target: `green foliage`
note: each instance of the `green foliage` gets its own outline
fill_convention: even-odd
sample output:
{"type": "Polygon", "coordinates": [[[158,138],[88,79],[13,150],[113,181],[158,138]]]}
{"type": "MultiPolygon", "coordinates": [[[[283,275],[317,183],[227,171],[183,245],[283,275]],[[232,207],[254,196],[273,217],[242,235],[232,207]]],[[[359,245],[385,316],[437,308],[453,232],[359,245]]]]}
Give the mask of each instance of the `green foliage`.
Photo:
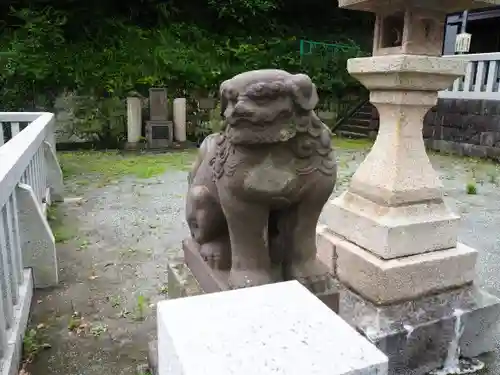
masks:
{"type": "Polygon", "coordinates": [[[221,81],[245,70],[264,68],[277,68],[309,74],[317,86],[323,101],[335,101],[347,92],[359,90],[359,85],[346,73],[346,59],[361,55],[361,48],[346,35],[338,33],[338,29],[355,30],[360,26],[351,21],[360,16],[354,13],[348,18],[331,4],[327,6],[315,0],[310,4],[320,11],[314,13],[317,23],[309,26],[310,18],[303,16],[312,12],[304,0],[292,6],[277,0],[173,0],[168,2],[157,0],[125,1],[122,7],[113,7],[105,2],[91,4],[82,0],[37,0],[32,3],[22,0],[7,2],[19,7],[4,13],[4,27],[0,36],[0,51],[4,52],[0,58],[0,93],[4,110],[52,109],[56,97],[64,92],[72,92],[81,98],[73,114],[72,132],[79,136],[114,146],[122,140],[125,129],[125,98],[131,90],[147,96],[147,88],[154,86],[168,86],[169,96],[184,96],[188,98],[216,97],[221,81]],[[301,57],[299,53],[299,40],[305,37],[318,39],[330,43],[340,42],[349,44],[353,47],[328,58],[316,53],[301,57]],[[314,30],[328,28],[328,24],[320,21],[329,15],[332,27],[329,32],[318,32],[314,30]],[[300,17],[292,9],[304,9],[300,17]]]}
{"type": "Polygon", "coordinates": [[[42,324],[37,327],[27,330],[23,339],[23,361],[26,363],[31,363],[37,356],[40,352],[51,347],[49,343],[43,342],[44,338],[42,334],[43,324],[42,324]]]}
{"type": "Polygon", "coordinates": [[[469,195],[476,195],[477,193],[477,185],[475,181],[474,180],[469,182],[466,185],[466,193],[469,195]]]}
{"type": "Polygon", "coordinates": [[[99,98],[85,96],[76,99],[74,117],[70,125],[72,133],[84,139],[95,140],[109,146],[116,146],[121,141],[123,141],[123,134],[125,134],[126,124],[126,105],[125,100],[121,99],[117,96],[99,98]]]}
{"type": "Polygon", "coordinates": [[[219,19],[232,19],[236,21],[240,24],[244,24],[246,19],[248,19],[249,14],[254,17],[267,15],[272,10],[274,10],[279,6],[275,0],[208,0],[208,4],[217,11],[219,19]]]}

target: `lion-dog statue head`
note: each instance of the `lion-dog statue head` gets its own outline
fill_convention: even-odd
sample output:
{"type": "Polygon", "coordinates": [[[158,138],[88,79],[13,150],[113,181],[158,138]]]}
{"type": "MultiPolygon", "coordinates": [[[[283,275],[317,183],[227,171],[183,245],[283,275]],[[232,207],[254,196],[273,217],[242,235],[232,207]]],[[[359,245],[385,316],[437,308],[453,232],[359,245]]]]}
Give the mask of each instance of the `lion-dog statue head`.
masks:
{"type": "MultiPolygon", "coordinates": [[[[291,74],[285,71],[269,69],[245,72],[223,82],[220,88],[221,102],[221,113],[225,120],[226,135],[232,144],[248,145],[255,144],[269,144],[288,141],[293,138],[299,133],[309,133],[314,137],[321,136],[324,129],[321,122],[312,111],[318,103],[318,97],[316,87],[308,76],[303,74],[291,74]]],[[[330,143],[330,136],[329,131],[326,136],[330,143]]]]}

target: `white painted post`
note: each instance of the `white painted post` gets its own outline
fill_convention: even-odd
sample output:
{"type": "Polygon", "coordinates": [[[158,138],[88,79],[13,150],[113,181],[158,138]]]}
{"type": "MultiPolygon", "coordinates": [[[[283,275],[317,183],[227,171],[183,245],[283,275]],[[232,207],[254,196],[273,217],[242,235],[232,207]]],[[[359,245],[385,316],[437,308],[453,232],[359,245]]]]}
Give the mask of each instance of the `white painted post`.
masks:
{"type": "Polygon", "coordinates": [[[12,122],[11,125],[11,131],[12,137],[20,133],[20,126],[19,122],[12,122]]]}
{"type": "Polygon", "coordinates": [[[9,269],[12,302],[14,306],[17,303],[19,295],[19,280],[20,274],[16,271],[18,271],[18,267],[17,262],[18,262],[15,245],[16,245],[13,239],[12,226],[12,214],[10,208],[9,210],[11,198],[7,202],[4,207],[1,211],[0,219],[0,223],[3,223],[4,235],[4,239],[6,244],[7,252],[7,261],[9,269]]]}
{"type": "Polygon", "coordinates": [[[45,141],[44,144],[44,151],[46,172],[46,176],[47,184],[50,189],[51,196],[49,200],[59,202],[63,201],[64,189],[63,178],[63,174],[57,158],[57,156],[54,148],[49,142],[45,141]]]}
{"type": "MultiPolygon", "coordinates": [[[[9,251],[4,229],[3,214],[0,217],[0,286],[3,302],[3,314],[5,318],[7,328],[11,328],[13,320],[13,314],[14,314],[12,298],[11,271],[11,266],[9,260],[9,251]]],[[[1,210],[3,213],[3,208],[1,210]]]]}
{"type": "MultiPolygon", "coordinates": [[[[6,352],[8,343],[7,330],[5,318],[3,315],[0,315],[0,361],[6,352]]],[[[2,299],[0,295],[0,313],[4,314],[3,313],[4,309],[3,304],[3,297],[2,299]]]]}
{"type": "Polygon", "coordinates": [[[23,277],[23,263],[21,247],[19,233],[19,223],[17,201],[15,191],[11,195],[11,196],[7,205],[7,216],[10,217],[9,230],[12,236],[10,240],[15,251],[15,256],[17,269],[13,270],[18,274],[18,281],[20,285],[24,282],[23,277]]]}
{"type": "Polygon", "coordinates": [[[474,91],[477,92],[482,92],[483,90],[483,85],[485,81],[486,67],[486,62],[484,61],[479,61],[477,64],[476,73],[476,77],[474,85],[474,91]]]}
{"type": "Polygon", "coordinates": [[[494,86],[496,82],[497,74],[497,61],[491,60],[493,61],[489,61],[489,66],[487,78],[486,91],[492,93],[494,90],[494,86]]]}
{"type": "Polygon", "coordinates": [[[476,67],[476,62],[474,61],[469,61],[468,65],[467,63],[466,71],[464,79],[464,84],[463,91],[465,92],[469,92],[473,90],[471,90],[473,74],[476,67]]]}
{"type": "Polygon", "coordinates": [[[19,184],[16,190],[19,213],[20,238],[23,257],[25,267],[31,267],[33,272],[35,287],[40,288],[53,286],[58,284],[58,263],[54,237],[46,218],[43,213],[42,209],[38,203],[34,192],[31,186],[24,184],[19,184]]]}
{"type": "Polygon", "coordinates": [[[174,137],[176,141],[181,142],[185,142],[187,138],[186,135],[186,98],[175,98],[173,104],[173,110],[174,132],[174,137]]]}
{"type": "Polygon", "coordinates": [[[135,148],[140,140],[141,135],[142,121],[141,102],[140,98],[134,97],[128,97],[127,100],[127,148],[135,148]]]}

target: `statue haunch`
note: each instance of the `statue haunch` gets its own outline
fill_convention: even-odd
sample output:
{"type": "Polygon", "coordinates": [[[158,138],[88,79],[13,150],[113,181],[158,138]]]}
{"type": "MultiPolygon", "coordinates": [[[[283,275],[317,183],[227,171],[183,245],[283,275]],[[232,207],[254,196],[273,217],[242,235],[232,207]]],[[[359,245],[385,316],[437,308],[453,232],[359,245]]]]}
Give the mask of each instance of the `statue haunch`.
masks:
{"type": "Polygon", "coordinates": [[[318,101],[316,88],[308,76],[301,74],[294,75],[280,70],[260,70],[242,73],[222,83],[220,89],[222,114],[224,118],[224,128],[222,132],[208,136],[202,144],[189,176],[189,188],[187,196],[187,221],[193,238],[200,246],[201,255],[213,268],[230,270],[229,283],[234,288],[263,284],[275,281],[317,276],[316,247],[316,226],[323,207],[333,190],[336,179],[336,165],[331,143],[331,133],[313,111],[318,101]]]}

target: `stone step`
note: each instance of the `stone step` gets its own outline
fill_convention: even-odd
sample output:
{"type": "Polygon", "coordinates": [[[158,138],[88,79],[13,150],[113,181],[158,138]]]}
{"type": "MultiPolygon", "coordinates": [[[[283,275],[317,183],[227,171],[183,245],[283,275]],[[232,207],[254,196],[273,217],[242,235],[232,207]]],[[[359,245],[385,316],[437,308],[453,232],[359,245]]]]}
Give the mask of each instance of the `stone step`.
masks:
{"type": "Polygon", "coordinates": [[[362,108],[361,109],[357,111],[354,115],[355,117],[367,119],[371,119],[372,115],[372,109],[370,108],[365,108],[367,109],[362,108]]]}
{"type": "Polygon", "coordinates": [[[338,131],[338,133],[341,137],[353,139],[360,139],[367,138],[368,136],[367,134],[363,133],[362,133],[347,131],[341,129],[341,130],[338,131]]]}
{"type": "Polygon", "coordinates": [[[340,130],[342,131],[369,135],[369,134],[372,130],[369,128],[365,126],[351,124],[347,124],[343,126],[342,126],[340,130]]]}
{"type": "Polygon", "coordinates": [[[342,126],[344,127],[348,125],[357,125],[365,128],[369,128],[371,125],[371,119],[365,119],[356,117],[352,117],[348,119],[347,119],[344,125],[342,126]]]}

